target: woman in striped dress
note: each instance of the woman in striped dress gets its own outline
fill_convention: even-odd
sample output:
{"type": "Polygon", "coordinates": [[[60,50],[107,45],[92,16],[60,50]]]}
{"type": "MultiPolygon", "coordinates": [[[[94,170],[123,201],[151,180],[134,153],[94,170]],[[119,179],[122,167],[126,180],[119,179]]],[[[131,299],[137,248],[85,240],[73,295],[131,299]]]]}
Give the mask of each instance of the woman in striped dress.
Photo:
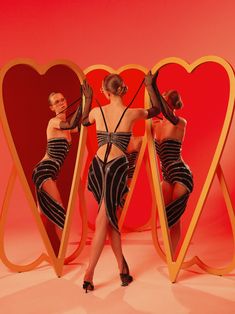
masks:
{"type": "Polygon", "coordinates": [[[158,101],[154,92],[152,84],[153,77],[150,72],[145,79],[145,84],[151,98],[153,107],[147,110],[141,108],[135,109],[129,109],[129,106],[125,106],[122,99],[127,90],[127,88],[122,78],[116,74],[111,74],[105,77],[102,86],[102,91],[110,103],[107,105],[98,107],[86,112],[87,118],[82,121],[86,127],[96,122],[96,128],[98,144],[98,149],[89,169],[88,180],[88,188],[93,194],[98,204],[98,214],[96,220],[96,228],[92,243],[89,264],[85,274],[83,287],[86,291],[94,289],[93,280],[93,276],[95,268],[103,248],[107,234],[109,234],[112,248],[116,258],[120,272],[121,286],[127,286],[133,279],[129,272],[128,266],[122,252],[120,233],[118,227],[117,210],[122,205],[122,201],[125,195],[128,191],[127,183],[129,171],[129,162],[126,155],[127,148],[130,142],[133,124],[138,120],[151,118],[160,112],[158,101]]]}
{"type": "MultiPolygon", "coordinates": [[[[153,124],[153,130],[156,150],[160,160],[161,167],[163,178],[162,185],[162,189],[164,200],[166,213],[168,221],[168,226],[170,230],[171,241],[173,253],[174,254],[181,235],[180,219],[185,210],[189,196],[193,189],[193,176],[188,166],[183,160],[181,155],[182,145],[185,134],[187,121],[181,117],[178,117],[174,115],[175,110],[181,109],[183,105],[179,93],[173,89],[164,93],[161,97],[162,104],[164,105],[165,110],[162,110],[163,114],[163,120],[155,120],[153,124]]],[[[159,98],[159,91],[157,91],[158,95],[159,98]]]]}
{"type": "MultiPolygon", "coordinates": [[[[62,166],[71,146],[71,133],[79,132],[82,115],[82,108],[80,104],[70,120],[66,119],[67,102],[61,92],[54,92],[50,94],[48,99],[50,108],[56,115],[49,121],[46,132],[47,138],[47,147],[45,155],[42,159],[34,168],[32,178],[36,188],[37,203],[40,210],[42,219],[52,245],[55,253],[57,255],[59,251],[61,234],[61,229],[63,229],[65,220],[65,211],[59,191],[57,187],[56,180],[62,166]]],[[[91,101],[92,95],[92,91],[88,84],[85,81],[82,87],[85,95],[87,106],[91,101]]]]}

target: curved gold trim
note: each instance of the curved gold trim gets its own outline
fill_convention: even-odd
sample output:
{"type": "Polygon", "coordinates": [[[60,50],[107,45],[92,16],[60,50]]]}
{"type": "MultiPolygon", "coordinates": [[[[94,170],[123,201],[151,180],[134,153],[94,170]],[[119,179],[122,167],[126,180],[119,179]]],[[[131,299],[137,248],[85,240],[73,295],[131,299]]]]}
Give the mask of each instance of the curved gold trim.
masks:
{"type": "Polygon", "coordinates": [[[143,72],[145,75],[148,71],[148,69],[140,65],[136,64],[129,64],[121,67],[115,70],[115,69],[109,66],[102,64],[98,64],[96,65],[92,65],[88,67],[85,69],[84,70],[85,75],[86,75],[91,72],[95,70],[105,70],[110,73],[115,73],[119,74],[124,71],[126,70],[133,69],[139,70],[143,72]]]}
{"type": "Polygon", "coordinates": [[[122,229],[127,212],[134,190],[134,186],[135,187],[139,172],[146,148],[147,144],[147,139],[146,134],[143,138],[143,141],[141,145],[140,152],[139,152],[136,164],[136,166],[133,177],[130,184],[129,191],[125,200],[124,206],[122,210],[121,215],[119,219],[118,225],[120,230],[122,229]]]}
{"type": "Polygon", "coordinates": [[[5,196],[3,201],[2,212],[0,222],[0,256],[3,262],[8,268],[18,272],[28,271],[33,269],[39,265],[44,261],[46,261],[50,262],[50,260],[49,256],[45,255],[44,253],[42,254],[34,261],[25,265],[18,265],[14,263],[10,262],[5,253],[4,246],[4,225],[5,225],[8,212],[9,204],[11,196],[15,181],[16,181],[17,173],[15,167],[13,166],[11,170],[11,171],[7,185],[6,190],[5,196]]]}
{"type": "Polygon", "coordinates": [[[82,223],[82,230],[84,230],[81,235],[81,238],[79,243],[77,247],[75,250],[73,250],[75,251],[65,258],[65,260],[64,264],[66,265],[68,264],[79,256],[86,242],[88,228],[87,217],[87,213],[84,195],[84,187],[80,178],[80,182],[79,184],[80,188],[78,190],[78,194],[79,202],[80,212],[82,223]]]}

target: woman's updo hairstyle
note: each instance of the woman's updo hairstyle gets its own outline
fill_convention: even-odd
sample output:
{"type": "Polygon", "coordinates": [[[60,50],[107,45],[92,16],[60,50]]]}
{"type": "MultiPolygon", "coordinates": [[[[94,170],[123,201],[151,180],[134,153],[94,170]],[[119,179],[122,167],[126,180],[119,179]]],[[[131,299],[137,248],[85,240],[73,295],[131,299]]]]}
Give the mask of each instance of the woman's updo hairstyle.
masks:
{"type": "Polygon", "coordinates": [[[163,97],[167,100],[170,99],[175,110],[176,109],[181,109],[183,107],[183,103],[179,94],[176,90],[170,90],[168,91],[167,91],[163,93],[163,97]]]}
{"type": "Polygon", "coordinates": [[[128,89],[120,75],[116,74],[110,74],[106,76],[103,81],[103,88],[107,91],[117,96],[121,96],[125,95],[128,89]]]}

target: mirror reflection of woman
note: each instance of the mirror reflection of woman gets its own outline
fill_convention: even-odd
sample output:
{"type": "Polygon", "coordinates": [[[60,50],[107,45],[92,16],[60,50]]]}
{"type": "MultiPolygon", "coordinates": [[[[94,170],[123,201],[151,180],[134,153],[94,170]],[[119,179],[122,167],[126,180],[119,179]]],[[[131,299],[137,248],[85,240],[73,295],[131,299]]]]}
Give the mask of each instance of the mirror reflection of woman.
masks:
{"type": "Polygon", "coordinates": [[[162,120],[155,120],[153,123],[153,130],[156,150],[160,160],[161,167],[163,178],[162,185],[162,189],[170,233],[172,249],[174,255],[180,238],[181,230],[180,219],[185,210],[189,196],[193,189],[193,176],[188,166],[182,158],[181,153],[183,140],[185,135],[187,122],[184,118],[175,116],[175,111],[181,109],[183,105],[181,98],[178,92],[174,90],[166,91],[161,97],[161,100],[164,104],[166,111],[162,110],[165,115],[162,120]]]}
{"type": "Polygon", "coordinates": [[[122,286],[127,286],[133,279],[129,272],[129,267],[123,255],[120,234],[118,227],[117,211],[120,206],[125,195],[128,191],[127,183],[128,177],[129,163],[126,155],[126,151],[132,135],[132,128],[134,123],[141,119],[147,119],[157,115],[160,111],[157,99],[152,86],[152,76],[150,72],[145,79],[145,84],[151,98],[153,107],[147,110],[141,108],[135,109],[127,108],[124,104],[122,98],[128,90],[121,76],[114,74],[110,74],[104,78],[102,86],[102,91],[109,102],[107,105],[92,109],[83,124],[87,126],[96,122],[96,128],[98,144],[98,149],[89,169],[88,180],[88,188],[94,195],[99,205],[98,214],[96,220],[96,227],[91,247],[89,264],[85,274],[83,287],[86,291],[94,289],[93,278],[95,268],[103,248],[107,234],[108,234],[111,242],[111,246],[117,261],[122,286]]]}
{"type": "MultiPolygon", "coordinates": [[[[82,110],[81,106],[78,106],[71,119],[66,119],[67,101],[61,92],[54,92],[50,94],[48,99],[50,109],[56,116],[49,120],[46,132],[47,140],[47,146],[45,155],[42,159],[34,168],[32,177],[36,188],[36,194],[38,207],[41,212],[41,217],[56,255],[58,255],[60,245],[61,231],[64,226],[66,212],[56,182],[58,175],[68,153],[71,145],[71,134],[79,132],[82,114],[82,110]]],[[[83,91],[86,97],[86,102],[91,102],[92,94],[89,85],[85,82],[83,86],[83,91]]]]}

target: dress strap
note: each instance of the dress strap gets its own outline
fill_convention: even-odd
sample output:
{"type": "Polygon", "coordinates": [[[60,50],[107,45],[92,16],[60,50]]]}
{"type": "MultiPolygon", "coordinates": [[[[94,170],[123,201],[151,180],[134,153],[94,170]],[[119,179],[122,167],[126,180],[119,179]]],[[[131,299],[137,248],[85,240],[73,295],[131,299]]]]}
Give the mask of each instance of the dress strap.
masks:
{"type": "MultiPolygon", "coordinates": [[[[113,133],[115,133],[117,130],[121,122],[123,117],[127,110],[131,105],[135,99],[142,86],[144,82],[144,79],[143,79],[138,89],[132,99],[128,106],[125,108],[119,120],[113,133]]],[[[112,143],[108,141],[104,158],[104,162],[103,166],[105,167],[106,164],[112,147],[112,143]]],[[[99,102],[97,98],[96,101],[100,108],[104,122],[106,130],[107,133],[111,133],[108,131],[108,127],[105,118],[104,113],[102,109],[102,107],[99,102]]]]}
{"type": "Polygon", "coordinates": [[[108,131],[109,133],[108,128],[105,118],[104,113],[102,107],[99,102],[97,98],[96,101],[98,104],[101,111],[101,112],[104,122],[107,133],[108,131]]]}
{"type": "Polygon", "coordinates": [[[121,122],[124,115],[128,108],[129,107],[126,107],[121,116],[118,122],[114,131],[114,134],[116,132],[121,122]]]}
{"type": "Polygon", "coordinates": [[[132,104],[137,96],[145,80],[145,77],[141,82],[138,89],[137,90],[129,104],[128,104],[127,108],[129,108],[132,104]]]}
{"type": "Polygon", "coordinates": [[[121,122],[123,117],[127,110],[132,104],[140,90],[145,80],[144,78],[141,82],[140,86],[139,87],[134,95],[132,99],[128,105],[123,112],[120,118],[114,131],[115,133],[118,128],[121,122]]]}

